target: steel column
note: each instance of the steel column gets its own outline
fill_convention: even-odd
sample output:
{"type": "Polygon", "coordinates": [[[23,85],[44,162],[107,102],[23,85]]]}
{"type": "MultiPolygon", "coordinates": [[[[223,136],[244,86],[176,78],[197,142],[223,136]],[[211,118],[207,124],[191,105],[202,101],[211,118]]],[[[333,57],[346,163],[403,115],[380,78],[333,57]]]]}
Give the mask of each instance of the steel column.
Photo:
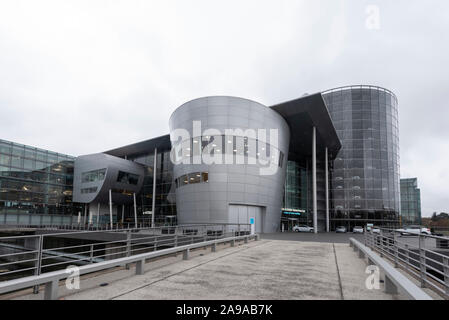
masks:
{"type": "Polygon", "coordinates": [[[97,211],[97,229],[99,225],[100,210],[100,202],[98,202],[97,211]]]}
{"type": "Polygon", "coordinates": [[[155,148],[154,153],[154,157],[153,176],[153,187],[152,204],[152,208],[151,227],[155,228],[154,227],[154,223],[155,215],[156,209],[155,211],[156,190],[156,186],[157,178],[156,180],[157,168],[157,148],[155,148]]]}
{"type": "Polygon", "coordinates": [[[113,223],[112,206],[112,191],[113,190],[109,189],[109,203],[110,219],[110,226],[112,230],[113,228],[113,223]]]}
{"type": "Polygon", "coordinates": [[[316,175],[317,171],[316,164],[316,128],[314,125],[313,130],[312,152],[312,167],[313,195],[313,218],[314,234],[318,233],[317,216],[317,179],[316,175]]]}
{"type": "Polygon", "coordinates": [[[84,209],[83,224],[83,228],[86,224],[87,208],[88,204],[85,204],[84,209]]]}
{"type": "Polygon", "coordinates": [[[137,225],[137,214],[136,199],[136,195],[137,194],[133,193],[134,208],[134,212],[135,228],[139,227],[137,225]]]}
{"type": "Polygon", "coordinates": [[[326,146],[325,151],[325,194],[326,200],[325,198],[326,204],[326,232],[330,232],[329,217],[329,177],[328,158],[328,149],[326,146]]]}
{"type": "Polygon", "coordinates": [[[90,209],[90,205],[88,205],[88,210],[89,214],[88,215],[89,219],[88,220],[89,226],[92,225],[92,213],[90,209]]]}

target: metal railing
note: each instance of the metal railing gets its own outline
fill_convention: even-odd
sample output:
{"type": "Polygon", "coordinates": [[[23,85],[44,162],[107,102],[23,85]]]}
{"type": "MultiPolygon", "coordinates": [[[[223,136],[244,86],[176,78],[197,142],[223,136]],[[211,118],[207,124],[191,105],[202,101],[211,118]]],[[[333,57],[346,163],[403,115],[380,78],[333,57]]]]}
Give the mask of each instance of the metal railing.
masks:
{"type": "Polygon", "coordinates": [[[430,235],[409,233],[401,231],[381,228],[380,233],[366,232],[364,239],[365,246],[369,247],[380,254],[380,256],[388,259],[393,262],[395,267],[399,267],[420,281],[421,287],[430,289],[447,299],[449,298],[449,238],[430,235]]]}
{"type": "Polygon", "coordinates": [[[75,232],[71,231],[34,235],[0,237],[0,282],[33,275],[37,275],[63,269],[70,265],[85,265],[98,263],[118,258],[175,247],[230,237],[248,235],[252,232],[249,224],[192,224],[169,227],[123,229],[104,231],[87,231],[75,232]]]}
{"type": "MultiPolygon", "coordinates": [[[[107,230],[114,230],[136,228],[151,228],[151,222],[145,221],[141,221],[137,223],[137,225],[133,222],[115,222],[111,227],[110,223],[88,224],[77,223],[71,224],[35,224],[37,225],[29,224],[4,224],[0,225],[0,232],[5,229],[9,230],[14,229],[34,229],[57,230],[100,230],[98,231],[107,230]]],[[[163,221],[155,221],[154,227],[175,226],[175,224],[170,224],[163,221]]]]}
{"type": "Polygon", "coordinates": [[[398,288],[409,297],[408,298],[415,300],[433,300],[431,297],[409,279],[388,263],[372,250],[353,238],[350,238],[350,245],[354,250],[359,252],[359,258],[367,258],[369,263],[377,266],[384,273],[385,292],[389,294],[399,294],[398,288]]]}
{"type": "MultiPolygon", "coordinates": [[[[120,266],[128,265],[132,263],[136,263],[135,271],[136,275],[140,275],[144,274],[144,265],[147,259],[151,259],[172,254],[183,253],[183,260],[188,260],[190,255],[190,251],[194,249],[211,247],[211,251],[215,253],[218,244],[230,242],[232,247],[236,245],[236,241],[243,241],[247,244],[250,239],[260,240],[258,234],[249,234],[241,236],[235,236],[186,245],[174,247],[153,252],[138,254],[127,257],[119,258],[108,261],[99,262],[79,267],[78,271],[80,275],[96,272],[120,266]]],[[[2,294],[32,287],[36,288],[45,283],[44,299],[49,299],[53,300],[58,298],[59,281],[68,278],[71,272],[66,270],[60,270],[58,271],[48,272],[41,275],[32,276],[3,282],[0,282],[0,294],[2,294]]]]}
{"type": "Polygon", "coordinates": [[[397,104],[398,100],[398,99],[395,93],[388,89],[381,87],[373,85],[351,85],[347,86],[343,86],[330,89],[326,90],[321,93],[324,94],[341,91],[345,90],[360,89],[374,89],[380,91],[382,91],[388,93],[394,97],[396,101],[397,104]]]}

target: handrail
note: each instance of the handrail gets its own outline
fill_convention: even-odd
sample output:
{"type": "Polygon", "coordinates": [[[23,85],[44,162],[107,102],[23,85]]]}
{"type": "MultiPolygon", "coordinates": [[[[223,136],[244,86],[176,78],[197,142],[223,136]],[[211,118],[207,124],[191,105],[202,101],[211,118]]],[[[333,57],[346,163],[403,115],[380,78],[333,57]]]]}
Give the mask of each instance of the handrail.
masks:
{"type": "MultiPolygon", "coordinates": [[[[136,273],[138,275],[143,274],[143,266],[146,259],[154,258],[181,252],[183,252],[183,259],[188,261],[190,250],[205,247],[212,246],[212,251],[216,251],[216,245],[222,243],[230,242],[233,247],[236,241],[244,240],[246,242],[251,239],[259,240],[259,236],[256,234],[253,235],[237,236],[198,243],[170,248],[157,251],[120,258],[79,267],[79,275],[100,271],[137,262],[136,273]]],[[[2,282],[0,282],[0,294],[40,285],[45,284],[45,288],[44,299],[56,300],[58,296],[58,282],[63,279],[66,279],[69,275],[66,270],[59,270],[35,276],[31,276],[2,282]]]]}
{"type": "Polygon", "coordinates": [[[419,233],[415,233],[403,231],[399,230],[401,229],[382,228],[378,228],[378,229],[383,231],[384,232],[392,233],[396,234],[412,236],[424,237],[425,238],[437,239],[445,241],[449,241],[449,237],[432,235],[432,234],[419,233]]]}
{"type": "MultiPolygon", "coordinates": [[[[166,227],[95,231],[67,231],[56,233],[47,233],[25,236],[14,236],[0,237],[0,255],[1,259],[0,267],[5,266],[7,270],[0,270],[0,281],[11,280],[16,277],[22,277],[34,275],[39,275],[44,272],[54,271],[63,268],[70,263],[82,265],[86,262],[97,263],[106,259],[127,256],[148,251],[153,251],[210,240],[232,236],[238,236],[250,234],[250,224],[234,224],[230,223],[218,224],[211,223],[203,224],[198,223],[166,227]],[[75,238],[81,244],[60,243],[55,239],[60,238],[75,238]],[[31,257],[36,259],[35,263],[30,262],[31,257]],[[53,254],[58,250],[58,255],[53,254]],[[16,264],[10,264],[13,260],[16,264]]],[[[38,292],[37,286],[34,293],[38,292]]]]}
{"type": "Polygon", "coordinates": [[[392,294],[397,293],[398,288],[401,288],[406,295],[412,299],[417,300],[433,300],[430,296],[387,262],[379,256],[376,253],[366,246],[353,238],[350,239],[350,244],[354,249],[354,251],[359,251],[359,257],[363,258],[367,257],[368,261],[378,266],[382,270],[385,275],[385,291],[392,294]]]}
{"type": "MultiPolygon", "coordinates": [[[[381,257],[388,259],[393,262],[395,267],[400,267],[419,280],[422,288],[427,287],[446,299],[449,299],[449,256],[442,254],[445,249],[440,249],[443,250],[437,253],[438,245],[432,250],[426,247],[426,245],[432,245],[432,241],[425,241],[430,240],[449,242],[449,238],[430,235],[409,233],[417,238],[413,239],[419,243],[415,244],[401,241],[404,231],[380,228],[380,233],[366,232],[364,241],[366,246],[379,253],[381,257]]],[[[413,238],[405,238],[408,240],[413,238]]]]}

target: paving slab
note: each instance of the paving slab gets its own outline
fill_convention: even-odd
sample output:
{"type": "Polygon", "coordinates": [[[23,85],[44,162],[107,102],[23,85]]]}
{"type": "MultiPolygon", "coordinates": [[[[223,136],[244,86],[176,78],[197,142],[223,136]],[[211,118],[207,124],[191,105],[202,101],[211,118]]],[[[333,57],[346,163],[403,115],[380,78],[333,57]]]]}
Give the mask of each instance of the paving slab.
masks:
{"type": "MultiPolygon", "coordinates": [[[[145,264],[143,275],[135,275],[134,265],[130,269],[118,268],[114,271],[106,271],[82,277],[80,290],[68,290],[62,280],[59,291],[61,299],[70,300],[157,300],[161,299],[192,300],[349,300],[397,300],[406,298],[400,294],[395,296],[384,293],[382,283],[380,290],[370,290],[364,285],[368,276],[365,272],[367,266],[364,259],[359,259],[348,243],[308,242],[272,240],[251,241],[247,244],[239,243],[234,247],[219,244],[217,252],[201,249],[191,251],[191,260],[182,260],[182,254],[160,259],[145,264]]],[[[12,299],[42,299],[43,292],[36,295],[28,292],[8,297],[12,299]]]]}
{"type": "Polygon", "coordinates": [[[78,291],[61,291],[62,298],[67,300],[74,299],[114,299],[153,300],[157,299],[234,300],[259,300],[263,299],[276,300],[317,300],[365,299],[382,300],[399,298],[384,293],[380,290],[375,291],[369,290],[365,287],[366,274],[364,261],[357,256],[347,244],[268,240],[264,240],[234,247],[222,248],[214,253],[204,250],[198,250],[192,253],[192,259],[186,261],[175,259],[156,268],[151,263],[145,265],[145,274],[137,276],[133,274],[134,270],[124,270],[101,275],[90,281],[90,285],[78,291]],[[103,282],[108,282],[108,287],[98,286],[103,282]]]}

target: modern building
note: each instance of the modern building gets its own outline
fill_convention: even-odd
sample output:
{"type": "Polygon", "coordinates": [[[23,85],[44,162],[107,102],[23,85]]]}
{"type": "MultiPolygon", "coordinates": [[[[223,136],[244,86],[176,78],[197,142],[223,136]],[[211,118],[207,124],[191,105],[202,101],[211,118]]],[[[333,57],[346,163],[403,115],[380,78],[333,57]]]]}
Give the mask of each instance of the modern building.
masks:
{"type": "Polygon", "coordinates": [[[399,166],[398,100],[392,91],[378,87],[367,86],[348,86],[334,89],[324,92],[323,96],[342,144],[342,148],[333,163],[331,174],[331,222],[332,228],[342,224],[350,229],[358,224],[362,226],[368,223],[390,227],[398,226],[400,213],[399,166]]]}
{"type": "Polygon", "coordinates": [[[74,162],[75,158],[71,156],[27,146],[3,140],[0,140],[0,224],[23,225],[48,225],[71,224],[78,212],[82,210],[80,206],[72,203],[73,181],[74,162]]]}
{"type": "MultiPolygon", "coordinates": [[[[73,215],[71,222],[94,225],[192,223],[253,223],[256,232],[269,232],[290,229],[296,224],[310,224],[319,232],[333,229],[339,225],[353,226],[368,223],[389,226],[399,223],[399,170],[397,118],[397,99],[390,91],[376,87],[357,86],[341,88],[311,95],[269,107],[249,99],[221,96],[200,98],[187,102],[174,111],[169,121],[170,134],[97,154],[67,158],[63,164],[72,170],[63,171],[70,175],[66,186],[70,199],[65,199],[67,215],[73,215]]],[[[12,211],[4,209],[11,190],[0,185],[5,195],[0,194],[0,224],[25,224],[25,220],[7,218],[12,211]]],[[[8,177],[13,167],[9,163],[0,170],[8,177]]],[[[12,151],[0,149],[0,154],[11,156],[12,151]]],[[[29,224],[39,224],[36,218],[28,218],[29,224]]],[[[49,208],[50,202],[46,198],[40,202],[49,208]]],[[[51,222],[63,224],[69,221],[56,219],[51,222]]],[[[27,170],[36,170],[36,165],[27,166],[27,170]]],[[[64,160],[57,155],[57,166],[64,160]]],[[[31,216],[37,213],[33,210],[25,211],[31,216]]],[[[31,207],[36,206],[37,202],[31,201],[31,207]]]]}
{"type": "Polygon", "coordinates": [[[401,179],[400,182],[401,208],[401,225],[421,225],[422,220],[421,217],[421,199],[420,190],[418,187],[418,183],[417,178],[410,178],[406,179],[401,179]]]}

